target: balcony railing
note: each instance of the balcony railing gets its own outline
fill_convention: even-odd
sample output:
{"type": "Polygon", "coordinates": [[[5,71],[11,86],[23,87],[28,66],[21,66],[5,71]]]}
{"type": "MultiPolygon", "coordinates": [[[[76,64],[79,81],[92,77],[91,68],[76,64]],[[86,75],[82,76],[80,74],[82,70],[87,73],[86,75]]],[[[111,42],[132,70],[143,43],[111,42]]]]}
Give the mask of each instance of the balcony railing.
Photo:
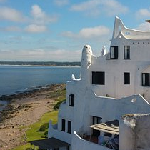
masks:
{"type": "Polygon", "coordinates": [[[72,137],[72,141],[71,144],[72,150],[80,149],[82,147],[83,149],[90,150],[92,149],[97,150],[111,150],[105,146],[103,146],[96,143],[98,142],[96,138],[97,137],[88,136],[84,134],[82,136],[84,137],[82,137],[74,131],[74,133],[72,137]]]}

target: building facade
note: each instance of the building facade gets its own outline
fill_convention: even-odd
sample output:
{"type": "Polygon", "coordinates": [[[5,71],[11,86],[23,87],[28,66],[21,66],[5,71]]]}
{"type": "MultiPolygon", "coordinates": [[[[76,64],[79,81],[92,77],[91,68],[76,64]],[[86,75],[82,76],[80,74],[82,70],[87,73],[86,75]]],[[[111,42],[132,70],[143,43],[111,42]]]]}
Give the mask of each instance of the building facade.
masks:
{"type": "MultiPolygon", "coordinates": [[[[98,138],[100,135],[106,137],[111,135],[106,132],[93,129],[92,130],[90,126],[94,124],[99,124],[103,123],[108,124],[113,124],[118,127],[122,116],[126,114],[145,114],[150,113],[150,104],[149,106],[150,98],[150,33],[133,30],[126,28],[120,19],[116,17],[114,25],[114,30],[109,51],[108,53],[105,48],[102,49],[101,56],[97,57],[93,55],[90,45],[85,45],[82,52],[81,63],[81,78],[76,80],[74,76],[72,76],[72,81],[68,81],[66,84],[66,101],[61,104],[59,111],[58,124],[56,125],[49,124],[49,138],[53,137],[62,141],[64,141],[70,144],[70,146],[60,148],[60,149],[81,150],[107,150],[111,148],[109,147],[98,144],[98,138]]],[[[123,146],[118,145],[121,149],[123,146]]]]}

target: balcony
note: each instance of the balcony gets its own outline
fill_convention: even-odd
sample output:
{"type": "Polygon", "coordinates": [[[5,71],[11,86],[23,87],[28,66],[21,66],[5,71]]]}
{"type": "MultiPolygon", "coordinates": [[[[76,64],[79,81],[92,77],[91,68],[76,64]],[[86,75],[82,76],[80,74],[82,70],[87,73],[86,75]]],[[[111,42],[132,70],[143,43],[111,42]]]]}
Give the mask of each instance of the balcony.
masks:
{"type": "Polygon", "coordinates": [[[115,138],[108,139],[110,138],[106,136],[105,138],[105,142],[101,143],[97,141],[99,141],[97,136],[82,134],[83,135],[77,134],[74,130],[74,132],[71,143],[73,148],[71,149],[73,150],[77,150],[81,148],[79,147],[84,147],[84,149],[89,150],[93,149],[96,150],[108,150],[112,149],[115,150],[119,150],[119,143],[119,139],[115,138]],[[118,144],[116,144],[117,142],[118,144]],[[77,144],[74,144],[75,143],[77,144]]]}
{"type": "Polygon", "coordinates": [[[97,145],[98,141],[96,137],[88,136],[84,135],[82,139],[76,132],[77,131],[74,131],[74,135],[73,133],[71,144],[72,150],[77,150],[81,149],[82,146],[82,149],[91,150],[91,149],[98,150],[110,150],[110,148],[108,148],[105,146],[103,146],[98,144],[97,145]]]}

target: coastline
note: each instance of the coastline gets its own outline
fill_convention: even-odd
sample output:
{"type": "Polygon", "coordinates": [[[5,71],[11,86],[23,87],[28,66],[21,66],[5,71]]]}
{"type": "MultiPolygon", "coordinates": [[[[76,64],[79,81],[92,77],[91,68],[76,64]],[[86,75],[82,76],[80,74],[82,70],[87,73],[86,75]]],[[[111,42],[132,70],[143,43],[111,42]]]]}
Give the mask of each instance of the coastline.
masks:
{"type": "Polygon", "coordinates": [[[0,101],[6,101],[11,102],[11,100],[15,99],[19,99],[23,98],[27,96],[33,96],[31,95],[35,94],[40,91],[41,92],[46,90],[50,90],[52,88],[56,85],[58,84],[52,84],[50,85],[43,86],[39,86],[31,88],[29,88],[21,91],[17,91],[13,93],[15,94],[5,94],[0,96],[0,101]]]}
{"type": "Polygon", "coordinates": [[[20,66],[25,67],[82,67],[79,65],[65,65],[67,66],[63,65],[57,65],[59,66],[55,65],[14,65],[4,64],[0,64],[0,66],[12,66],[16,67],[14,66],[18,67],[16,66],[20,67],[18,66],[22,67],[20,66]]]}
{"type": "Polygon", "coordinates": [[[3,137],[3,139],[0,138],[0,149],[3,150],[8,150],[13,148],[21,144],[22,144],[21,138],[25,132],[25,127],[30,125],[38,121],[42,115],[48,112],[53,110],[53,106],[57,103],[58,93],[58,91],[61,91],[65,89],[65,84],[53,84],[45,87],[40,87],[36,89],[29,91],[21,93],[10,95],[2,95],[1,99],[10,101],[9,102],[9,103],[5,108],[5,109],[0,112],[0,137],[3,137]]]}

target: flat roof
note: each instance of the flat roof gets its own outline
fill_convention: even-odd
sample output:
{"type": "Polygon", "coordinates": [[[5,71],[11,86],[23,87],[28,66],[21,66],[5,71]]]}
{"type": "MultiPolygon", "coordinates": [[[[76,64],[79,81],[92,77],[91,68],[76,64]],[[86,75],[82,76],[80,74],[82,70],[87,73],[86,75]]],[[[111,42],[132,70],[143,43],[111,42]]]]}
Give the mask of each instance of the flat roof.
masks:
{"type": "Polygon", "coordinates": [[[62,147],[66,147],[70,145],[70,144],[67,143],[58,139],[52,138],[48,138],[50,139],[44,139],[32,141],[29,141],[29,143],[33,144],[31,145],[39,146],[40,149],[46,149],[44,150],[49,149],[54,149],[62,147]]]}

